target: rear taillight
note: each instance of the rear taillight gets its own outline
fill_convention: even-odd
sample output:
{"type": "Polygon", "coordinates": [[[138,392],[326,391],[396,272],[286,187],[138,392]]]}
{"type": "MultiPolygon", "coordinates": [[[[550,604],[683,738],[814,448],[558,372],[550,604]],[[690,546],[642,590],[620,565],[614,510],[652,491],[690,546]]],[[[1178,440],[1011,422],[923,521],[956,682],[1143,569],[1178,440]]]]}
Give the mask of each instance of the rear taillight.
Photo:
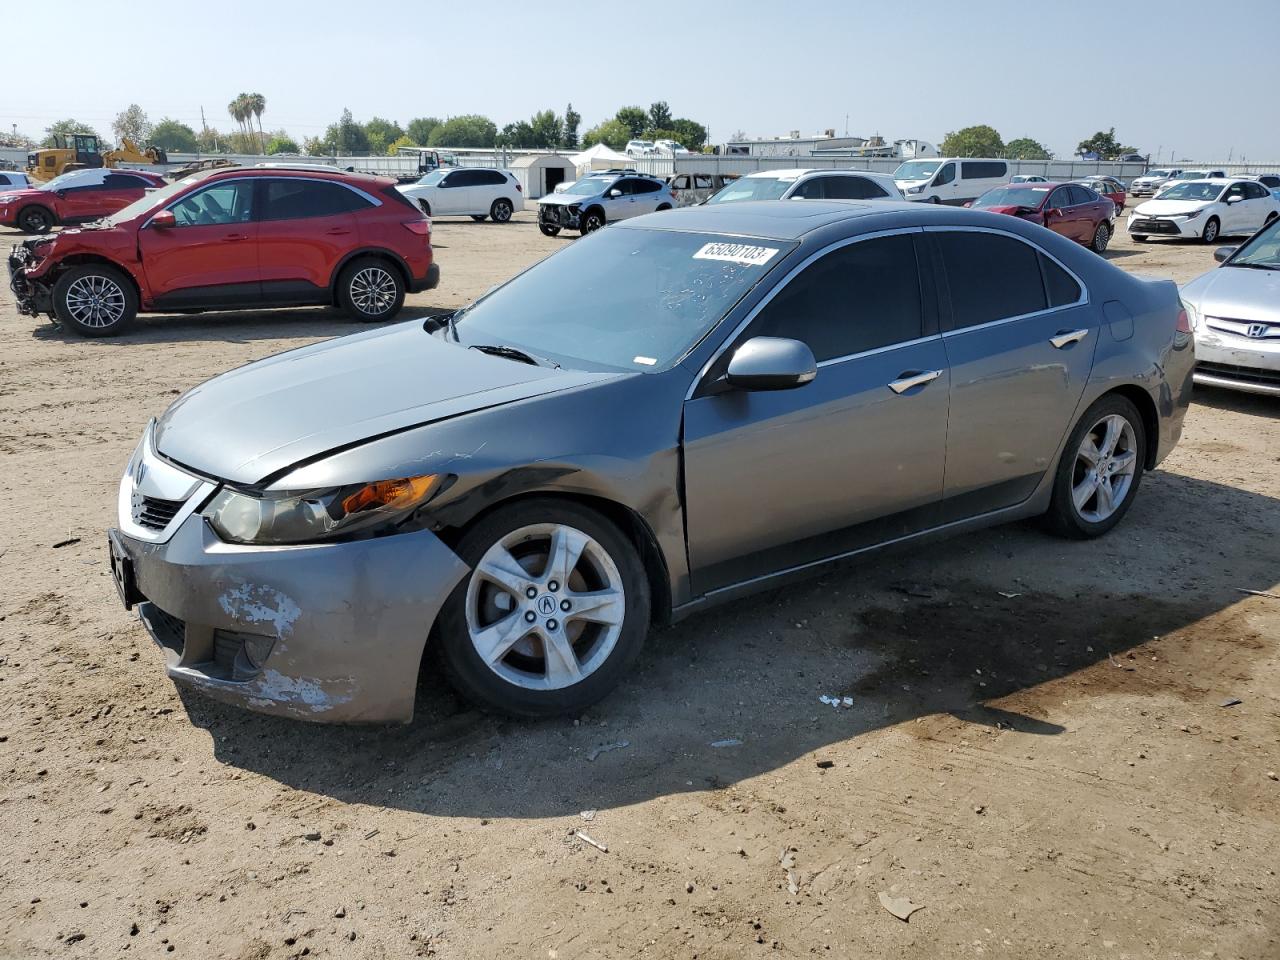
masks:
{"type": "Polygon", "coordinates": [[[522,193],[522,185],[518,183],[515,184],[517,191],[522,193]]]}
{"type": "Polygon", "coordinates": [[[1176,323],[1176,328],[1177,332],[1190,334],[1192,332],[1187,311],[1184,309],[1180,309],[1176,323]]]}
{"type": "Polygon", "coordinates": [[[402,224],[405,228],[416,235],[429,237],[431,232],[431,223],[429,219],[420,219],[422,220],[407,221],[402,224]]]}

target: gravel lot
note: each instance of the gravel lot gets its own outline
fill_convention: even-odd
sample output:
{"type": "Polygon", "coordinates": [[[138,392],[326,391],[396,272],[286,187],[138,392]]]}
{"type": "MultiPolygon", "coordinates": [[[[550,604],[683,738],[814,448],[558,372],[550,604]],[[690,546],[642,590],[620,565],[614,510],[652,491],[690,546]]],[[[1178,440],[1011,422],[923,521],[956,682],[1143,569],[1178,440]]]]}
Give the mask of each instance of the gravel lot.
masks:
{"type": "MultiPolygon", "coordinates": [[[[351,957],[772,957],[1280,957],[1280,659],[1280,401],[1200,390],[1179,449],[1143,483],[1136,505],[1119,529],[1096,543],[1065,543],[1018,524],[842,570],[653,632],[635,677],[587,717],[521,724],[480,715],[459,703],[429,668],[413,725],[392,729],[327,728],[249,715],[176,690],[163,675],[161,654],[116,599],[104,557],[118,474],[147,419],[195,383],[260,356],[358,329],[324,309],[142,319],[128,338],[87,342],[15,313],[7,297],[0,306],[0,747],[0,810],[9,840],[0,846],[0,956],[351,957]],[[880,906],[882,892],[924,907],[905,924],[880,906]],[[852,708],[822,706],[822,694],[852,696],[852,708]],[[609,848],[607,854],[570,834],[578,829],[609,848]]],[[[436,223],[441,289],[411,298],[409,316],[462,303],[569,240],[542,238],[528,212],[506,227],[455,219],[436,223]]],[[[1127,270],[1186,281],[1214,264],[1204,245],[1118,240],[1108,257],[1127,270]]]]}

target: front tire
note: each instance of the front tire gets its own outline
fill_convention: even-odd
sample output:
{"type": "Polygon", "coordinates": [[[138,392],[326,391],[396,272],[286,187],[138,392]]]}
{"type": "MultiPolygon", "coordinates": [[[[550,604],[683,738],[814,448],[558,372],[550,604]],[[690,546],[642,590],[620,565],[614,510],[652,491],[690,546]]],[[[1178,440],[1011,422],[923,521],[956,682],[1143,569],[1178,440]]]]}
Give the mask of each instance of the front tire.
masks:
{"type": "Polygon", "coordinates": [[[1097,254],[1102,255],[1107,248],[1111,237],[1111,230],[1108,224],[1104,221],[1099,223],[1094,233],[1091,248],[1097,254]]]}
{"type": "Polygon", "coordinates": [[[505,198],[499,198],[494,201],[490,209],[489,215],[495,223],[504,223],[509,222],[514,212],[513,204],[505,198]]]}
{"type": "Polygon", "coordinates": [[[594,232],[605,226],[606,220],[603,212],[598,209],[592,209],[582,215],[580,223],[580,234],[585,235],[594,232]]]}
{"type": "Polygon", "coordinates": [[[539,223],[539,229],[544,236],[553,237],[558,236],[561,231],[561,226],[539,223]]]}
{"type": "Polygon", "coordinates": [[[1217,217],[1212,217],[1205,225],[1201,238],[1204,243],[1210,244],[1216,241],[1220,235],[1220,223],[1217,217]]]}
{"type": "Polygon", "coordinates": [[[636,549],[611,522],[581,504],[539,497],[497,509],[465,533],[454,551],[473,570],[456,588],[441,611],[438,636],[445,669],[459,693],[484,709],[524,717],[545,717],[578,713],[607,695],[624,678],[640,652],[649,627],[651,589],[636,549]]]}
{"type": "Polygon", "coordinates": [[[138,299],[132,283],[121,271],[105,265],[89,264],[71,268],[63,273],[55,283],[53,291],[54,312],[60,323],[78,334],[88,337],[104,337],[117,335],[127,329],[137,315],[138,299]]]}
{"type": "Polygon", "coordinates": [[[1086,410],[1069,437],[1055,475],[1051,505],[1044,518],[1049,529],[1060,536],[1072,539],[1088,539],[1101,536],[1118,524],[1132,504],[1142,478],[1148,441],[1141,416],[1132,402],[1119,394],[1103,396],[1086,410]]]}
{"type": "Polygon", "coordinates": [[[16,222],[20,230],[25,233],[36,234],[45,234],[55,225],[55,219],[52,213],[44,207],[36,206],[30,206],[19,212],[16,222]]]}
{"type": "Polygon", "coordinates": [[[337,284],[337,302],[353,319],[363,322],[379,322],[388,320],[395,316],[403,306],[406,294],[405,283],[398,269],[386,260],[374,257],[361,257],[354,260],[343,269],[337,284]]]}

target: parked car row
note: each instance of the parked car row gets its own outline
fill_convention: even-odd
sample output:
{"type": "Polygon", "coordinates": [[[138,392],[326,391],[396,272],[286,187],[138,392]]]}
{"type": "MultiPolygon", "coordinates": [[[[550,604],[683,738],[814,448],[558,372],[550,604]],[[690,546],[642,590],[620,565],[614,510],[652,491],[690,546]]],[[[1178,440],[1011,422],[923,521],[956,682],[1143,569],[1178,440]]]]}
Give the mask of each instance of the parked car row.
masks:
{"type": "Polygon", "coordinates": [[[1280,216],[1280,200],[1260,182],[1250,179],[1216,178],[1174,181],[1161,190],[1155,198],[1138,206],[1128,218],[1128,231],[1135,241],[1144,242],[1153,236],[1199,239],[1211,244],[1223,235],[1248,235],[1280,216]]]}

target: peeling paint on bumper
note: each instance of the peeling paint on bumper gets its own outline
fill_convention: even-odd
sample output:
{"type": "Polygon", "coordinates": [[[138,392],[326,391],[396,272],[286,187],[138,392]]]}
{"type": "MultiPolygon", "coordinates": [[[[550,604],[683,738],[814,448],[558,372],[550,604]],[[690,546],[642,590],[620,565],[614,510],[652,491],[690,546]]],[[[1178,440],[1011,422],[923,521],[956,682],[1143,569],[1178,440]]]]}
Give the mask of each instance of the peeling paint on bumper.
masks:
{"type": "Polygon", "coordinates": [[[190,516],[166,543],[156,544],[118,535],[131,562],[139,591],[147,598],[138,608],[143,623],[165,653],[167,675],[218,699],[261,712],[323,722],[395,723],[411,721],[420,662],[428,634],[442,605],[468,568],[435,534],[424,531],[355,542],[287,547],[241,547],[222,543],[200,516],[190,516]]]}

